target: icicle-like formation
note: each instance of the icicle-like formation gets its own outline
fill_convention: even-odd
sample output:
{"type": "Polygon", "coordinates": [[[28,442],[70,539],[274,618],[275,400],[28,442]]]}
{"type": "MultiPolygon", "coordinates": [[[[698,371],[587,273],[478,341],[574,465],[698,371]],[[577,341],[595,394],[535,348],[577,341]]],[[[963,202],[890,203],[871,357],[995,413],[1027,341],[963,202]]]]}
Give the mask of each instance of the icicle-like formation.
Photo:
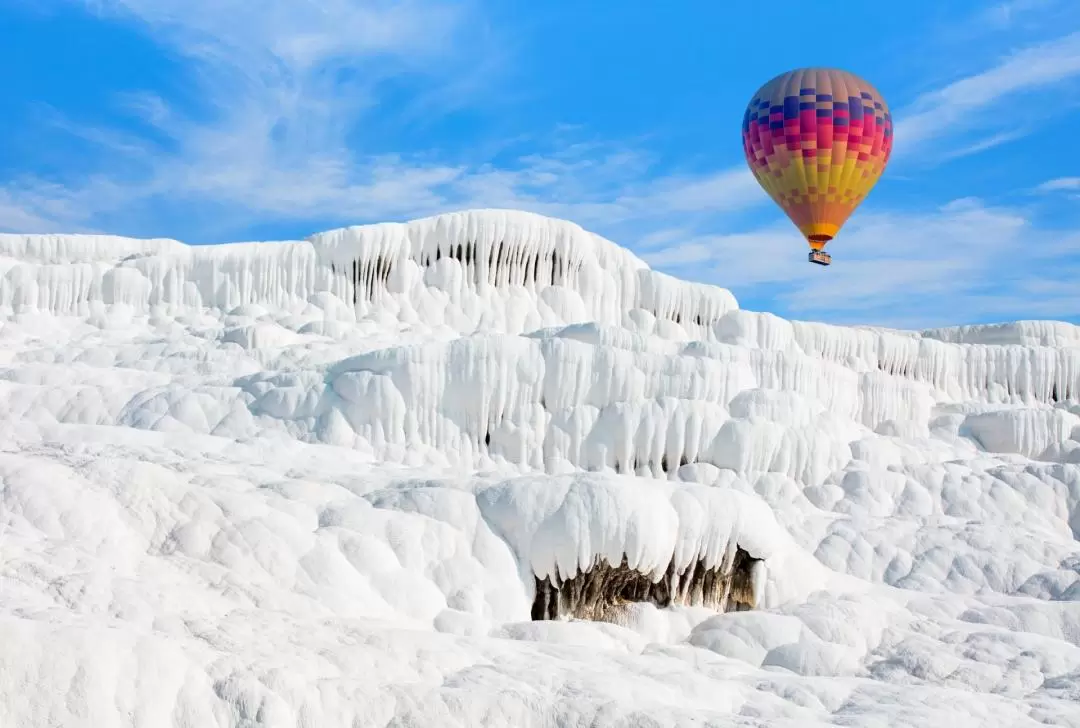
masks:
{"type": "MultiPolygon", "coordinates": [[[[8,413],[76,423],[92,410],[94,424],[119,424],[148,429],[176,429],[244,438],[269,431],[307,440],[366,450],[382,459],[400,462],[441,462],[467,468],[505,463],[556,473],[579,469],[678,479],[689,465],[752,473],[775,472],[809,485],[819,484],[853,457],[871,457],[853,444],[878,435],[925,438],[945,428],[982,444],[1068,463],[1078,442],[1064,424],[1035,429],[1006,414],[997,427],[1022,428],[990,437],[978,420],[963,427],[964,418],[1001,407],[974,399],[951,403],[925,383],[875,370],[861,371],[793,349],[762,350],[717,343],[664,341],[596,325],[578,325],[522,337],[485,333],[440,342],[375,350],[309,372],[267,371],[241,377],[211,392],[178,386],[160,391],[157,380],[130,373],[114,382],[57,371],[64,397],[51,396],[48,389],[24,390],[8,413]],[[91,410],[66,404],[94,399],[109,406],[91,410]]],[[[245,347],[244,357],[280,350],[287,362],[313,345],[313,339],[274,322],[227,327],[218,337],[224,345],[245,347]]],[[[48,370],[27,369],[18,376],[52,376],[48,370]]],[[[183,359],[154,366],[189,366],[195,362],[183,359]]],[[[1078,405],[1058,406],[1061,418],[1078,405]]]]}
{"type": "Polygon", "coordinates": [[[100,236],[0,235],[0,309],[17,313],[44,312],[62,315],[88,315],[103,306],[121,304],[143,314],[160,305],[166,311],[212,308],[228,311],[242,305],[257,304],[284,309],[297,309],[322,292],[344,296],[348,286],[319,261],[309,243],[248,243],[210,246],[189,246],[170,240],[137,240],[100,236]]]}
{"type": "Polygon", "coordinates": [[[765,350],[798,350],[808,355],[836,362],[854,371],[877,371],[931,385],[938,399],[953,401],[976,400],[1001,404],[1080,402],[1080,327],[1062,322],[1024,322],[1020,324],[936,330],[925,334],[865,328],[852,328],[805,322],[790,322],[770,315],[737,310],[724,316],[713,328],[718,341],[765,350]],[[1002,343],[966,343],[986,340],[1002,343]]]}
{"type": "Polygon", "coordinates": [[[510,334],[560,321],[621,321],[628,310],[638,309],[703,336],[705,328],[738,306],[733,296],[724,289],[681,281],[651,270],[630,252],[571,223],[525,212],[497,210],[475,210],[438,216],[406,223],[358,226],[321,233],[310,238],[322,259],[350,283],[353,301],[364,310],[391,304],[423,314],[429,287],[438,289],[472,321],[485,318],[510,334]],[[527,316],[539,307],[552,310],[557,316],[527,316]]]}
{"type": "Polygon", "coordinates": [[[661,606],[679,605],[702,606],[721,611],[733,611],[758,607],[767,574],[763,564],[778,547],[781,532],[765,502],[734,490],[691,485],[665,487],[651,481],[579,473],[561,478],[521,477],[488,489],[477,496],[482,513],[520,555],[526,555],[535,579],[533,619],[573,617],[611,621],[624,603],[646,601],[661,606]]]}
{"type": "Polygon", "coordinates": [[[1014,322],[985,325],[972,325],[926,330],[921,332],[923,337],[936,339],[944,342],[995,345],[1046,346],[1055,347],[1080,347],[1080,327],[1060,321],[1018,321],[1014,322]]]}
{"type": "MultiPolygon", "coordinates": [[[[814,484],[851,455],[847,444],[864,436],[858,426],[886,435],[927,436],[939,406],[955,402],[1074,408],[1080,399],[1080,326],[1039,322],[916,333],[795,322],[739,310],[730,294],[719,288],[681,282],[650,270],[632,254],[570,223],[525,213],[474,210],[402,224],[373,225],[323,233],[310,242],[192,247],[172,241],[86,236],[0,236],[0,311],[81,314],[105,322],[104,309],[117,305],[140,314],[211,308],[227,320],[219,338],[263,362],[272,351],[305,346],[321,337],[347,337],[362,349],[372,348],[362,332],[391,325],[439,333],[432,345],[382,350],[343,362],[313,383],[290,383],[287,375],[238,381],[233,402],[209,407],[199,393],[146,396],[123,406],[123,421],[146,427],[180,426],[246,437],[266,427],[307,439],[370,449],[389,459],[409,459],[417,452],[437,453],[460,464],[501,460],[558,472],[573,467],[665,476],[692,462],[739,470],[779,472],[814,484]],[[960,343],[1015,340],[1048,344],[960,343]],[[438,341],[480,331],[449,344],[438,341]]],[[[1049,441],[1062,432],[1050,427],[1042,437],[998,440],[1023,453],[1045,443],[1052,458],[1070,458],[1074,446],[1049,441]]],[[[57,420],[76,416],[71,411],[43,402],[57,420]]],[[[98,393],[110,402],[119,394],[98,393]]]]}
{"type": "MultiPolygon", "coordinates": [[[[683,282],[651,270],[633,254],[573,224],[529,213],[483,210],[442,215],[407,223],[360,226],[314,235],[309,242],[191,246],[168,240],[133,240],[104,236],[0,235],[0,311],[88,315],[118,303],[138,313],[204,308],[227,310],[254,305],[298,311],[311,303],[323,320],[306,320],[304,333],[336,335],[334,317],[389,319],[464,332],[482,330],[516,334],[572,324],[600,323],[602,328],[561,331],[562,338],[608,337],[610,341],[592,341],[628,349],[646,349],[645,338],[669,345],[690,339],[686,354],[714,357],[718,343],[757,350],[757,359],[745,362],[765,388],[790,388],[815,368],[818,392],[803,392],[826,403],[829,409],[866,423],[898,417],[908,409],[925,411],[930,400],[1032,405],[1080,402],[1080,327],[1058,322],[1030,322],[909,332],[786,321],[771,315],[740,311],[731,293],[716,287],[683,282]],[[892,387],[895,377],[930,387],[911,387],[897,413],[885,411],[899,403],[885,396],[852,393],[892,387]],[[812,364],[813,358],[836,364],[831,367],[812,364]],[[341,300],[352,310],[338,312],[341,300]]],[[[260,340],[281,339],[240,331],[231,333],[242,345],[257,348],[260,340]]]]}
{"type": "Polygon", "coordinates": [[[172,240],[135,240],[108,236],[0,235],[0,309],[84,315],[101,305],[124,304],[141,314],[156,306],[231,310],[240,305],[259,304],[275,308],[294,308],[327,293],[353,304],[360,315],[396,316],[399,320],[448,325],[462,332],[480,327],[515,333],[574,322],[597,321],[620,324],[635,319],[654,329],[659,318],[661,333],[678,337],[707,337],[707,326],[738,306],[730,292],[717,287],[681,281],[653,271],[631,253],[571,223],[518,211],[469,211],[398,224],[367,225],[318,234],[305,242],[188,246],[172,240]]]}
{"type": "MultiPolygon", "coordinates": [[[[574,468],[669,477],[683,464],[698,462],[736,470],[781,472],[808,483],[816,482],[851,458],[847,442],[859,436],[851,421],[872,429],[885,421],[900,420],[927,431],[933,405],[925,387],[875,372],[860,374],[797,352],[765,352],[714,344],[706,357],[700,346],[676,347],[674,354],[657,352],[592,345],[581,340],[577,326],[565,337],[558,332],[532,337],[477,335],[449,342],[381,350],[342,361],[328,373],[338,399],[335,407],[354,434],[384,452],[387,446],[415,453],[429,448],[461,457],[488,456],[553,472],[574,468]],[[788,421],[786,411],[802,406],[801,417],[788,421]]],[[[319,439],[330,439],[326,430],[315,433],[319,439]]]]}
{"type": "Polygon", "coordinates": [[[1012,409],[972,414],[966,417],[962,426],[977,442],[990,452],[1005,453],[1015,453],[1034,458],[1042,456],[1051,447],[1070,440],[1080,443],[1080,416],[1058,409],[1012,409]]]}
{"type": "Polygon", "coordinates": [[[535,578],[535,594],[531,614],[533,620],[547,620],[572,618],[619,623],[628,604],[647,602],[661,608],[675,605],[704,607],[719,612],[746,611],[756,608],[758,589],[754,581],[759,572],[755,567],[765,561],[751,557],[743,549],[736,547],[732,563],[706,568],[701,560],[681,574],[675,573],[673,563],[663,579],[655,581],[628,566],[626,560],[615,567],[602,560],[591,568],[565,581],[553,583],[550,578],[535,578]]]}

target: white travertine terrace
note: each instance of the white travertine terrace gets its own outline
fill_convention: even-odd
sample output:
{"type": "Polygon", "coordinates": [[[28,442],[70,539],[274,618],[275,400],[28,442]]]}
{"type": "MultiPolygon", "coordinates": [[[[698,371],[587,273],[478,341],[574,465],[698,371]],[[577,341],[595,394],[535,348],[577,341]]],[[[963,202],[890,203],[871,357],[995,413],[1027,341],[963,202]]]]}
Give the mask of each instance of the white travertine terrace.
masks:
{"type": "Polygon", "coordinates": [[[630,252],[571,223],[514,211],[479,211],[323,232],[306,241],[199,246],[102,236],[0,235],[0,725],[729,725],[733,717],[778,725],[1080,725],[1080,327],[1062,322],[1027,322],[915,332],[797,322],[740,309],[731,292],[654,272],[630,252]],[[531,621],[543,589],[548,620],[531,621]],[[625,589],[597,602],[600,587],[625,589]],[[754,610],[722,615],[737,601],[754,610]],[[608,624],[572,622],[585,613],[608,624]]]}

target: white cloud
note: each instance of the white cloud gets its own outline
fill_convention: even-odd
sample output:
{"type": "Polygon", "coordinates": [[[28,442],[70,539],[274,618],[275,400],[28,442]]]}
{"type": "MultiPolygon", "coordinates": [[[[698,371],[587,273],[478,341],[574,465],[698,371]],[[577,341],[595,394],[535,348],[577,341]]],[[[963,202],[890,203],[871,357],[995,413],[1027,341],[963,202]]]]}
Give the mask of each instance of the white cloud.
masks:
{"type": "MultiPolygon", "coordinates": [[[[350,2],[346,0],[268,0],[257,7],[240,0],[84,0],[103,20],[135,22],[154,38],[187,59],[193,94],[202,106],[191,115],[183,114],[162,98],[149,94],[121,97],[125,110],[155,131],[152,136],[62,122],[52,126],[84,139],[107,158],[108,186],[77,185],[68,195],[91,198],[96,213],[133,212],[152,202],[207,200],[245,215],[288,218],[332,213],[345,215],[396,214],[411,206],[422,207],[438,202],[431,190],[461,173],[452,166],[430,163],[407,164],[379,150],[353,144],[357,124],[377,101],[379,85],[408,73],[426,79],[429,85],[462,77],[460,52],[466,7],[428,0],[350,2]]],[[[32,212],[53,186],[26,178],[8,186],[6,193],[32,212]]],[[[78,223],[77,214],[57,221],[78,223]]]]}
{"type": "Polygon", "coordinates": [[[791,224],[734,235],[704,236],[646,254],[649,264],[673,273],[729,287],[741,298],[771,297],[778,314],[849,323],[907,326],[930,326],[977,320],[986,316],[1061,316],[1080,309],[1067,307],[1077,296],[1073,282],[1080,273],[1080,236],[1041,231],[1017,211],[985,205],[976,199],[961,199],[928,213],[878,213],[868,210],[852,221],[830,246],[835,264],[825,269],[806,262],[806,245],[791,224]]]}
{"type": "Polygon", "coordinates": [[[940,160],[953,160],[982,152],[1022,138],[1028,134],[1027,128],[997,133],[981,138],[971,144],[940,154],[940,160]]]}
{"type": "Polygon", "coordinates": [[[20,194],[12,194],[8,189],[0,188],[0,232],[33,233],[49,233],[61,229],[77,232],[90,232],[94,229],[88,225],[86,212],[80,208],[79,201],[67,188],[56,184],[35,183],[31,189],[23,189],[20,194]]]}
{"type": "Polygon", "coordinates": [[[82,139],[108,161],[92,185],[78,183],[67,189],[29,178],[5,187],[12,204],[68,230],[88,222],[76,206],[68,205],[68,215],[44,214],[50,193],[81,202],[106,227],[119,223],[129,233],[182,235],[160,226],[165,219],[189,230],[201,220],[200,240],[219,239],[250,225],[289,220],[320,225],[404,218],[473,206],[514,207],[570,218],[612,234],[637,221],[737,210],[768,201],[744,165],[716,172],[650,179],[650,160],[626,145],[581,141],[584,130],[558,127],[548,138],[515,139],[461,152],[392,153],[368,132],[378,111],[378,124],[413,123],[420,114],[434,115],[469,101],[488,103],[485,87],[504,44],[468,4],[425,0],[269,0],[257,9],[240,0],[69,0],[88,4],[106,21],[127,20],[187,59],[194,93],[203,107],[188,115],[154,94],[122,96],[123,108],[154,131],[152,135],[81,126],[76,121],[51,119],[51,128],[82,139]],[[386,83],[401,83],[402,73],[410,78],[408,105],[392,110],[378,106],[386,83]],[[497,167],[483,161],[498,152],[504,161],[497,167]],[[515,156],[508,151],[527,144],[530,152],[515,156]]]}
{"type": "Polygon", "coordinates": [[[997,107],[1001,101],[1024,92],[1045,88],[1080,77],[1080,32],[1017,51],[994,67],[982,73],[958,80],[942,88],[920,96],[913,104],[896,112],[896,156],[908,153],[937,138],[968,131],[988,123],[988,116],[978,113],[985,109],[997,107]]]}
{"type": "Polygon", "coordinates": [[[1002,28],[1010,28],[1023,18],[1037,11],[1044,11],[1052,8],[1058,4],[1059,0],[1010,0],[986,7],[979,15],[980,20],[991,25],[1002,28]]]}
{"type": "Polygon", "coordinates": [[[1080,192],[1080,177],[1064,177],[1047,181],[1036,187],[1035,191],[1043,193],[1058,192],[1080,192]]]}

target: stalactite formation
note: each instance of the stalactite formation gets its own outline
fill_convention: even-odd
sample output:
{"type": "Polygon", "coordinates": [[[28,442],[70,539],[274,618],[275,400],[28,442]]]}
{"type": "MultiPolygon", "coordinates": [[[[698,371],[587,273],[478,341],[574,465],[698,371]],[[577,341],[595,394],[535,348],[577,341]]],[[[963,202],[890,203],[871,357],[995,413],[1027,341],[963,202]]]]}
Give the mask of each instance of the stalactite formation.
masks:
{"type": "MultiPolygon", "coordinates": [[[[1042,383],[1004,374],[1014,367],[1003,366],[995,372],[988,371],[981,375],[981,390],[988,392],[996,385],[1000,387],[1007,399],[1053,404],[1080,399],[1080,373],[1075,377],[1070,376],[1069,358],[1075,361],[1076,357],[1058,356],[1060,362],[1048,376],[1040,377],[1042,383]]],[[[934,371],[927,367],[920,367],[918,359],[877,359],[876,369],[892,376],[934,384],[936,380],[934,371]]],[[[986,347],[987,360],[1007,360],[1008,349],[1000,347],[986,347]]]]}
{"type": "MultiPolygon", "coordinates": [[[[531,286],[537,288],[571,284],[582,267],[580,262],[571,263],[557,249],[533,250],[501,239],[488,247],[487,257],[481,257],[480,246],[474,241],[440,244],[431,251],[426,251],[417,262],[424,268],[430,268],[445,257],[450,258],[463,265],[466,272],[466,279],[475,288],[484,283],[492,287],[531,286]]],[[[374,258],[358,257],[345,266],[338,263],[331,263],[332,272],[346,276],[352,288],[352,299],[354,303],[364,300],[373,302],[379,290],[387,288],[395,262],[388,256],[379,255],[374,258]]],[[[696,318],[700,323],[701,317],[697,314],[696,318]]]]}
{"type": "Polygon", "coordinates": [[[570,223],[527,213],[500,211],[466,211],[400,225],[361,226],[320,233],[310,239],[318,254],[344,285],[353,290],[349,295],[355,302],[376,303],[386,292],[409,294],[417,284],[416,271],[420,272],[426,286],[443,289],[454,301],[492,294],[492,289],[525,288],[537,293],[553,286],[576,292],[592,317],[622,316],[626,310],[639,309],[684,326],[708,327],[738,305],[730,293],[714,287],[682,281],[649,269],[631,253],[570,223]],[[441,265],[447,260],[455,261],[456,266],[441,265]]]}
{"type": "Polygon", "coordinates": [[[628,462],[616,458],[611,466],[616,474],[631,474],[648,473],[661,477],[665,477],[676,471],[681,467],[699,462],[688,458],[684,453],[677,459],[670,459],[666,454],[661,456],[659,460],[634,458],[628,462]]]}
{"type": "Polygon", "coordinates": [[[650,603],[660,608],[676,605],[705,607],[720,612],[746,611],[755,608],[754,564],[759,561],[737,546],[732,561],[708,569],[703,560],[698,560],[681,572],[677,572],[673,561],[662,578],[654,583],[649,575],[630,568],[625,557],[619,567],[602,560],[570,579],[553,581],[549,578],[535,578],[535,595],[531,616],[534,621],[573,618],[597,621],[613,621],[619,608],[629,603],[650,603]]]}
{"type": "MultiPolygon", "coordinates": [[[[354,304],[358,303],[362,297],[370,301],[373,293],[378,288],[387,288],[392,270],[392,262],[389,257],[378,256],[373,260],[354,260],[347,267],[347,274],[352,293],[351,299],[354,304]]],[[[331,263],[331,269],[334,274],[341,274],[346,273],[336,263],[331,263]]]]}

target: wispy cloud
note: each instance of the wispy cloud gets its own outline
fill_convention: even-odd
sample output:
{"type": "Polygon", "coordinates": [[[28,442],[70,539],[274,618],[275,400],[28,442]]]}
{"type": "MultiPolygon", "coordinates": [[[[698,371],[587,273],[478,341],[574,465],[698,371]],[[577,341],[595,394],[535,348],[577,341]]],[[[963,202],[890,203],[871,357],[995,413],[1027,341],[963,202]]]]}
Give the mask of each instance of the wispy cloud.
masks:
{"type": "Polygon", "coordinates": [[[1035,188],[1035,191],[1040,193],[1071,192],[1080,193],[1080,177],[1064,177],[1046,181],[1035,188]]]}
{"type": "MultiPolygon", "coordinates": [[[[896,138],[897,156],[909,153],[934,140],[1000,122],[1000,118],[980,113],[985,110],[995,108],[1008,99],[1026,92],[1042,89],[1080,77],[1080,31],[1052,41],[1032,46],[1016,52],[989,70],[954,82],[942,88],[921,96],[910,105],[897,111],[896,138]]],[[[1014,138],[992,133],[989,138],[1000,143],[1014,138]]],[[[1015,124],[1018,120],[1011,113],[1005,123],[1015,124]]],[[[1037,117],[1046,117],[1042,112],[1037,117]]]]}
{"type": "MultiPolygon", "coordinates": [[[[327,212],[396,214],[404,199],[420,207],[430,201],[430,190],[460,174],[454,167],[436,163],[405,164],[394,156],[356,142],[356,128],[379,99],[379,88],[393,78],[417,76],[434,89],[447,80],[468,77],[471,66],[461,57],[462,33],[476,33],[464,20],[469,8],[431,0],[352,2],[345,0],[267,0],[256,9],[241,0],[84,0],[104,20],[133,22],[186,59],[199,107],[193,115],[181,112],[165,99],[151,94],[131,95],[119,99],[131,117],[153,130],[153,135],[83,127],[72,121],[53,125],[81,138],[108,159],[109,185],[84,186],[68,195],[91,195],[98,215],[121,210],[132,212],[149,203],[209,201],[251,216],[318,216],[327,212]]],[[[22,179],[5,192],[39,221],[57,218],[35,212],[50,186],[38,180],[22,179]]],[[[483,48],[472,36],[472,47],[483,48]]]]}
{"type": "Polygon", "coordinates": [[[498,168],[488,165],[460,169],[460,175],[442,191],[439,210],[481,207],[520,209],[571,220],[631,246],[649,242],[651,230],[666,230],[678,222],[688,229],[766,204],[770,201],[745,165],[698,174],[651,175],[648,156],[617,143],[575,145],[545,154],[527,154],[498,168]]]}
{"type": "Polygon", "coordinates": [[[1021,129],[997,133],[979,139],[972,143],[941,154],[939,160],[952,160],[980,153],[1022,138],[1028,134],[1028,129],[1021,129]]]}
{"type": "Polygon", "coordinates": [[[744,165],[718,171],[654,178],[649,157],[626,143],[582,141],[585,131],[558,127],[550,135],[496,143],[489,149],[401,151],[381,142],[371,126],[414,122],[420,113],[432,115],[492,97],[493,61],[503,58],[505,44],[470,4],[427,0],[269,0],[256,11],[242,0],[69,0],[84,3],[108,22],[130,21],[186,59],[200,107],[193,113],[153,94],[127,95],[118,99],[126,112],[152,134],[82,126],[77,121],[52,118],[49,127],[85,141],[109,163],[91,184],[75,182],[67,187],[25,177],[3,189],[9,204],[23,211],[0,225],[20,229],[72,229],[121,221],[134,234],[160,234],[156,224],[181,221],[203,241],[256,224],[292,220],[324,225],[410,217],[472,206],[514,207],[570,218],[613,234],[645,219],[670,223],[670,216],[723,213],[768,201],[744,165]],[[389,110],[383,103],[387,86],[401,83],[409,83],[407,105],[389,110]],[[498,166],[486,160],[498,153],[498,166]]]}
{"type": "Polygon", "coordinates": [[[91,213],[84,204],[85,196],[62,185],[38,181],[16,182],[11,185],[12,189],[0,188],[0,232],[44,233],[62,230],[72,232],[97,232],[89,219],[91,213]]]}
{"type": "Polygon", "coordinates": [[[806,263],[805,246],[788,224],[734,235],[703,236],[649,252],[644,258],[654,267],[731,288],[741,299],[772,298],[777,312],[794,317],[906,327],[942,325],[1002,315],[1010,317],[1061,315],[1080,307],[1067,308],[1077,296],[1073,282],[1080,273],[1080,260],[1067,254],[1080,249],[1080,235],[1040,230],[1021,211],[988,206],[976,199],[959,199],[929,213],[893,213],[866,211],[845,228],[844,237],[831,244],[835,264],[826,270],[806,263]],[[1007,306],[986,304],[996,297],[1009,302],[1007,306]]]}
{"type": "Polygon", "coordinates": [[[985,7],[979,15],[979,20],[990,25],[1001,28],[1009,28],[1034,13],[1048,10],[1059,4],[1061,0],[1009,0],[985,7]]]}

